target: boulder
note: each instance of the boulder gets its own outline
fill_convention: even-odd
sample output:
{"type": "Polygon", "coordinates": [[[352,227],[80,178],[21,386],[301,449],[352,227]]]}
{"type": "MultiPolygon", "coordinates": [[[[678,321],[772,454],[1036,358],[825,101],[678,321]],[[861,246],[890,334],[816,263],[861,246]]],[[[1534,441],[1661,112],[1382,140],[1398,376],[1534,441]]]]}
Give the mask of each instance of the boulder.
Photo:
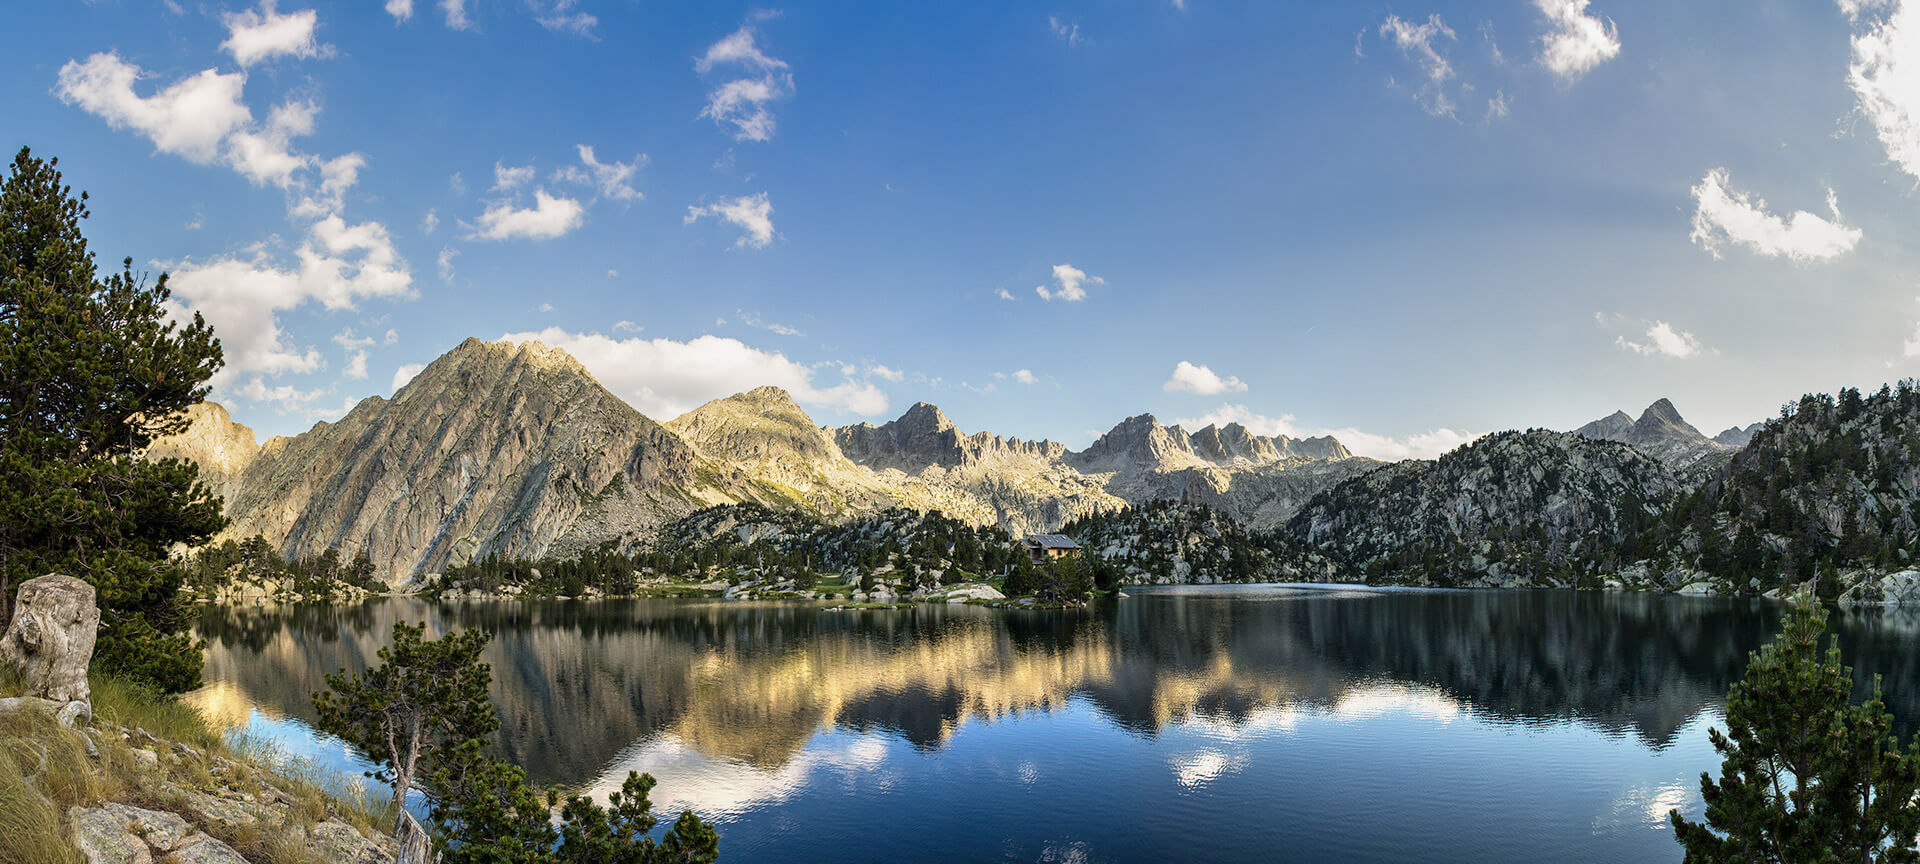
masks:
{"type": "Polygon", "coordinates": [[[18,591],[13,620],[0,640],[0,656],[21,670],[27,682],[27,695],[62,702],[87,701],[90,697],[88,669],[100,621],[93,586],[81,580],[61,575],[45,575],[24,582],[18,591]]]}
{"type": "Polygon", "coordinates": [[[245,860],[228,845],[196,830],[179,815],[115,803],[92,808],[73,807],[68,810],[72,840],[89,864],[248,864],[245,860]]]}
{"type": "Polygon", "coordinates": [[[307,833],[307,845],[325,861],[335,864],[394,864],[395,855],[351,826],[337,820],[330,819],[314,825],[307,833]]]}

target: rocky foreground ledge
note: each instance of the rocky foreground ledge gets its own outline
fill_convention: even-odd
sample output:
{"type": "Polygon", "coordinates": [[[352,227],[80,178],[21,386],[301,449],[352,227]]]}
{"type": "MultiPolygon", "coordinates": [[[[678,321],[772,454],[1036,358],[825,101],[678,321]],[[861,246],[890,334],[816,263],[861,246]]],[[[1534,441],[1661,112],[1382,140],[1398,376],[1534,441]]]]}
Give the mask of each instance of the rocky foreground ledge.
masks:
{"type": "Polygon", "coordinates": [[[63,728],[50,712],[29,707],[25,700],[15,700],[16,709],[5,716],[0,736],[29,786],[39,788],[50,802],[73,801],[64,810],[65,836],[86,864],[394,864],[398,853],[393,843],[374,828],[375,814],[349,806],[310,779],[268,768],[248,758],[225,755],[103,721],[71,729],[63,728]]]}

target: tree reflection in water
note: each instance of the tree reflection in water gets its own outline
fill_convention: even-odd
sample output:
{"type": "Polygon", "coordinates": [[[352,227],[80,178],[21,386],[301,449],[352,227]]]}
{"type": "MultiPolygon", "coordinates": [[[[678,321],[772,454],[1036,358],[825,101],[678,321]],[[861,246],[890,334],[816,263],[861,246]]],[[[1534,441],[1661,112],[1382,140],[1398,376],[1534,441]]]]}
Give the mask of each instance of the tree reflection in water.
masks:
{"type": "MultiPolygon", "coordinates": [[[[1056,709],[1079,698],[1128,733],[1151,738],[1174,722],[1283,722],[1291,715],[1377,711],[1382,704],[1471,713],[1493,721],[1524,724],[1573,720],[1663,748],[1701,710],[1716,707],[1753,650],[1776,632],[1777,607],[1764,601],[1545,591],[1465,592],[1240,587],[1139,592],[1134,598],[1084,613],[1014,612],[963,606],[921,606],[902,610],[831,612],[807,605],[669,601],[431,603],[387,598],[353,606],[259,605],[206,609],[198,626],[209,645],[204,706],[221,717],[244,718],[248,708],[308,720],[308,697],[329,670],[365,667],[397,620],[426,620],[434,632],[478,627],[493,631],[494,697],[503,715],[499,748],[541,783],[581,786],[651,741],[767,771],[787,767],[821,731],[887,732],[925,750],[938,750],[964,723],[1056,709]]],[[[1892,611],[1840,616],[1843,649],[1862,675],[1886,673],[1888,701],[1904,724],[1920,715],[1920,669],[1915,668],[1920,614],[1892,611]]]]}

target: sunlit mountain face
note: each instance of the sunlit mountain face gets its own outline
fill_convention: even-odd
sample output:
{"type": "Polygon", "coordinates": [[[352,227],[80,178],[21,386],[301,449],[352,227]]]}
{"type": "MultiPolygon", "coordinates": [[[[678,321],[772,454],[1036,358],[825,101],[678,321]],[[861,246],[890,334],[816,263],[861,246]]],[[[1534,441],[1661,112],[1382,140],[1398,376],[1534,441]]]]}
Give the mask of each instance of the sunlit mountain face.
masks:
{"type": "MultiPolygon", "coordinates": [[[[1133,598],[1078,613],[1022,612],[955,605],[848,613],[794,604],[663,601],[429,603],[397,598],[341,608],[313,605],[209,607],[199,623],[208,644],[207,681],[194,702],[218,722],[333,767],[364,771],[364,759],[310,728],[309,696],[330,670],[365,667],[398,621],[426,621],[433,631],[490,630],[494,699],[504,721],[496,746],[541,784],[605,797],[633,770],[660,778],[653,799],[664,813],[689,808],[721,822],[732,860],[791,860],[791,854],[865,861],[912,855],[923,840],[960,857],[1145,861],[1188,855],[1170,845],[1184,822],[1223,812],[1286,812],[1288,820],[1217,820],[1201,845],[1224,860],[1252,860],[1277,843],[1299,846],[1302,860],[1522,860],[1678,860],[1664,822],[1667,809],[1698,810],[1697,775],[1719,763],[1705,739],[1750,652],[1777,632],[1778,609],[1766,601],[1547,591],[1424,591],[1332,586],[1202,586],[1138,590],[1133,598]],[[1539,827],[1522,838],[1497,828],[1522,811],[1539,827]],[[1358,818],[1386,827],[1361,837],[1342,827],[1358,818]],[[859,830],[897,816],[913,831],[859,830]]],[[[1863,683],[1881,673],[1903,728],[1920,721],[1919,682],[1920,615],[1880,610],[1838,617],[1840,643],[1863,683]]]]}

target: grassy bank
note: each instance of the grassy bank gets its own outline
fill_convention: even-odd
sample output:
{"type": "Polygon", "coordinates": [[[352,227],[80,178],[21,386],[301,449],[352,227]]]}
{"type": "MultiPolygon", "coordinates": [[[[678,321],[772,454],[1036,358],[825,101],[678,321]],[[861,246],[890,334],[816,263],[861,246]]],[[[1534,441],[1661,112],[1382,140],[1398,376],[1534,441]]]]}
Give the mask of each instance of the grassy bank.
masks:
{"type": "MultiPolygon", "coordinates": [[[[0,862],[11,864],[82,864],[83,858],[69,839],[67,809],[115,802],[185,815],[220,807],[267,809],[284,821],[236,819],[188,820],[256,864],[324,864],[323,857],[300,840],[312,826],[332,818],[373,837],[382,836],[393,817],[390,797],[366,791],[362,784],[289,758],[254,742],[226,739],[197,711],[181,701],[98,674],[91,681],[95,721],[88,729],[62,729],[50,714],[33,709],[0,714],[0,862]]],[[[0,697],[22,694],[18,678],[0,674],[0,697]]]]}

